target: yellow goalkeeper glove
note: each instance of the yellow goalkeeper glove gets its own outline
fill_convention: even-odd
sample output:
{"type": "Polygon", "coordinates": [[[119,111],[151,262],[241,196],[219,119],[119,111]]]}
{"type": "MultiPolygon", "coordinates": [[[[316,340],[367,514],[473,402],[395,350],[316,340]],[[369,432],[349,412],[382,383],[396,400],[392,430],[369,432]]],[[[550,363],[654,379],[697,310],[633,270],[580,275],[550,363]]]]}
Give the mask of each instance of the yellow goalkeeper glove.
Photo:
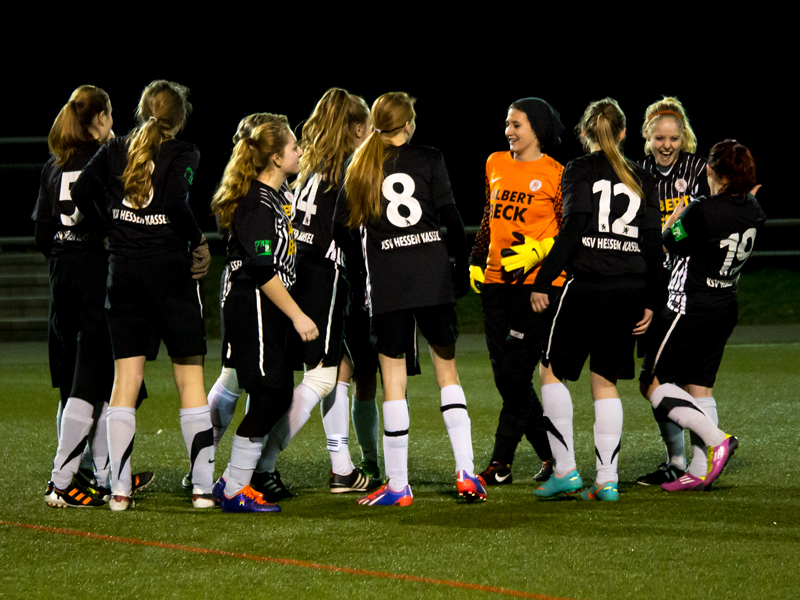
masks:
{"type": "Polygon", "coordinates": [[[546,238],[540,242],[515,231],[512,235],[518,243],[512,245],[508,248],[501,250],[501,264],[505,271],[509,272],[515,280],[521,278],[532,269],[546,257],[552,247],[554,242],[553,238],[546,238]]]}
{"type": "Polygon", "coordinates": [[[470,265],[469,268],[470,285],[473,290],[478,294],[480,294],[482,290],[482,286],[484,282],[484,268],[477,265],[470,265]]]}

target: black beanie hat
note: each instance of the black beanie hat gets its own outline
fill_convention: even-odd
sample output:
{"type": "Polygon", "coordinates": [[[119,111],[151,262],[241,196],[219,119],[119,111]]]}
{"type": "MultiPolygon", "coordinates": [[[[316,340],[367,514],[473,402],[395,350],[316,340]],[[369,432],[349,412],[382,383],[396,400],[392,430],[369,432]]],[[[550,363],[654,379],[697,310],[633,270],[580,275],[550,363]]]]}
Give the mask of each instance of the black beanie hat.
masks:
{"type": "Polygon", "coordinates": [[[566,130],[561,122],[559,113],[548,103],[540,98],[532,97],[519,99],[511,105],[525,113],[539,141],[542,148],[560,145],[561,141],[559,136],[566,130]]]}

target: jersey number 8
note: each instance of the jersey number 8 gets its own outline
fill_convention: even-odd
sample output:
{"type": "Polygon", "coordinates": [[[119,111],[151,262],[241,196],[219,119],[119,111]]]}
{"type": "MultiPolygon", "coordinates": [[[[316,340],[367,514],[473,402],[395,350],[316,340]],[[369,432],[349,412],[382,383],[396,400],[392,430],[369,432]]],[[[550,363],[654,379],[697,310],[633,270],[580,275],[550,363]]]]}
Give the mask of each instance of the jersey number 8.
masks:
{"type": "Polygon", "coordinates": [[[420,219],[423,214],[419,201],[412,196],[415,190],[414,180],[409,175],[402,173],[395,173],[385,178],[382,187],[382,193],[389,203],[386,210],[386,216],[392,225],[402,228],[415,225],[420,219]],[[409,215],[405,216],[400,214],[399,206],[404,206],[409,215]],[[394,185],[399,183],[402,188],[402,192],[395,191],[394,185]]]}

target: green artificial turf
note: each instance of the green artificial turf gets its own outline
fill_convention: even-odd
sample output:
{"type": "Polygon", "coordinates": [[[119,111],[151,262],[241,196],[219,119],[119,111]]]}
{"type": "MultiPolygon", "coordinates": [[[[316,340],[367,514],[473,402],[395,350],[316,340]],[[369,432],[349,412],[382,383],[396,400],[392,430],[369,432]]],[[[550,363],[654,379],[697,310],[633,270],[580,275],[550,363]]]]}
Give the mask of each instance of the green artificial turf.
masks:
{"type": "MultiPolygon", "coordinates": [[[[298,497],[283,502],[281,515],[226,515],[217,510],[195,511],[179,483],[186,470],[186,452],[178,423],[178,401],[166,359],[148,364],[146,379],[151,396],[138,412],[134,470],[154,469],[157,480],[137,498],[137,509],[117,514],[105,509],[52,509],[41,500],[55,451],[55,391],[49,389],[44,354],[0,366],[0,440],[0,520],[228,552],[488,586],[533,594],[580,599],[631,598],[794,598],[800,581],[800,490],[797,481],[798,430],[797,390],[800,385],[800,344],[728,348],[715,390],[722,427],[740,438],[741,447],[713,492],[672,494],[632,484],[636,477],[658,466],[664,455],[650,409],[630,381],[619,385],[625,409],[625,427],[620,461],[620,502],[537,501],[530,478],[539,466],[529,444],[521,443],[514,467],[514,485],[489,488],[489,502],[475,506],[456,503],[452,454],[438,407],[439,399],[428,357],[423,357],[423,375],[410,380],[410,479],[416,502],[409,509],[357,507],[355,495],[331,495],[327,489],[328,458],[320,418],[316,413],[280,459],[280,473],[298,497]]],[[[81,537],[5,524],[0,526],[0,598],[49,598],[75,595],[114,598],[214,598],[252,595],[294,598],[399,598],[500,597],[500,593],[312,568],[307,564],[293,565],[81,537]]],[[[499,404],[486,353],[473,341],[470,351],[459,353],[459,370],[470,408],[477,470],[489,460],[499,404]]],[[[574,398],[576,458],[585,483],[593,479],[592,408],[586,376],[570,386],[574,398]]],[[[230,454],[230,432],[216,455],[219,475],[230,454]]],[[[214,382],[220,364],[211,358],[206,371],[207,388],[214,382]]],[[[233,421],[237,424],[243,413],[243,400],[233,421]]]]}

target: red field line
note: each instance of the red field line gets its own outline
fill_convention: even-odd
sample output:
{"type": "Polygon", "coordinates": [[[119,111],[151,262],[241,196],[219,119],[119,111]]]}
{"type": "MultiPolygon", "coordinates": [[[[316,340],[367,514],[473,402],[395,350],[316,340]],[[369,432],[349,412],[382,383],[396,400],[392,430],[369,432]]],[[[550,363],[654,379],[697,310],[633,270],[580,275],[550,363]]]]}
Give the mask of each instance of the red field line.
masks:
{"type": "Polygon", "coordinates": [[[267,563],[355,575],[436,585],[515,597],[542,600],[572,600],[570,599],[491,586],[473,584],[452,580],[436,579],[411,575],[342,567],[299,560],[271,557],[167,543],[108,535],[76,530],[0,520],[0,524],[20,528],[111,542],[204,554],[229,557],[267,563]]]}

